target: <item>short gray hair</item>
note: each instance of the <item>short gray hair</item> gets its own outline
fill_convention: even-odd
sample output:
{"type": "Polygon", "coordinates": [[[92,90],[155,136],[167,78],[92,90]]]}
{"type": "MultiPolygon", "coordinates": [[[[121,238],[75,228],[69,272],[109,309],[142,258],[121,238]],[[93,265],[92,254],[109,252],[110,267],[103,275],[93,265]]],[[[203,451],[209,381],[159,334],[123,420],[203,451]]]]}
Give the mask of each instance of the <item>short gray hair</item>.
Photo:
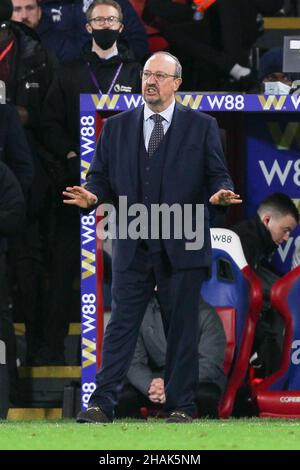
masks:
{"type": "Polygon", "coordinates": [[[177,57],[166,51],[159,51],[152,54],[152,56],[150,58],[155,56],[159,54],[162,54],[167,56],[171,58],[175,63],[175,74],[176,78],[182,78],[182,67],[177,57]]]}

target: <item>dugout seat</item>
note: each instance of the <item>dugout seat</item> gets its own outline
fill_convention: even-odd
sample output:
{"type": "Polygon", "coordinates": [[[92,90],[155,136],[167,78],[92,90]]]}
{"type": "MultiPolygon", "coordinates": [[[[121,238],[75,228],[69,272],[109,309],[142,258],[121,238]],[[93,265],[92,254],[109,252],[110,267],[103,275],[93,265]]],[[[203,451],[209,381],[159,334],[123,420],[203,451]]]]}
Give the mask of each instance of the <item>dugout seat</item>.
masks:
{"type": "Polygon", "coordinates": [[[280,367],[277,371],[264,379],[257,385],[253,384],[253,398],[256,402],[259,410],[259,416],[264,417],[300,418],[300,265],[286,274],[273,285],[270,294],[271,306],[282,316],[284,323],[284,336],[283,349],[280,367]]]}
{"type": "Polygon", "coordinates": [[[211,277],[202,284],[201,293],[204,299],[216,309],[223,323],[227,341],[224,368],[228,378],[228,383],[219,407],[219,417],[226,418],[231,415],[238,390],[243,384],[248,370],[249,360],[253,342],[256,323],[261,312],[263,295],[260,280],[247,264],[238,235],[227,229],[211,228],[212,260],[211,277]]]}

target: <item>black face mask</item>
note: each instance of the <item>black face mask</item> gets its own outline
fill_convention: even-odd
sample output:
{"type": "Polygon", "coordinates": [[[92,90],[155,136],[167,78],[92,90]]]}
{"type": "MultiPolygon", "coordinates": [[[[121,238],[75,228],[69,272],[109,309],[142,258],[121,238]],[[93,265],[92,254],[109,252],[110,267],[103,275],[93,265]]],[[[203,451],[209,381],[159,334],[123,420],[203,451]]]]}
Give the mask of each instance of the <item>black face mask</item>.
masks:
{"type": "Polygon", "coordinates": [[[92,35],[96,43],[101,49],[106,50],[112,47],[112,46],[118,38],[119,34],[119,30],[105,29],[93,29],[92,31],[92,35]]]}

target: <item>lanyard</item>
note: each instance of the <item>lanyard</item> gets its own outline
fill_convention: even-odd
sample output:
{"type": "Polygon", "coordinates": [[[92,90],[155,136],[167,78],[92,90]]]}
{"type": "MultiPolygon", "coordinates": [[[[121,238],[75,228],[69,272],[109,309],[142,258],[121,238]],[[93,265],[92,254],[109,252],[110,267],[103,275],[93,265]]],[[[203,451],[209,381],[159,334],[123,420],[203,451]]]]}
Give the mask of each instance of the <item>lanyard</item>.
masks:
{"type": "MultiPolygon", "coordinates": [[[[90,76],[94,84],[99,91],[99,94],[102,95],[103,93],[100,88],[99,85],[98,81],[95,74],[91,68],[90,64],[88,64],[90,76]]],[[[121,63],[118,68],[114,77],[106,94],[110,94],[114,86],[122,68],[123,64],[124,63],[121,63]]]]}
{"type": "Polygon", "coordinates": [[[0,60],[1,62],[12,48],[14,44],[14,41],[12,40],[5,49],[4,49],[0,55],[0,60]]]}

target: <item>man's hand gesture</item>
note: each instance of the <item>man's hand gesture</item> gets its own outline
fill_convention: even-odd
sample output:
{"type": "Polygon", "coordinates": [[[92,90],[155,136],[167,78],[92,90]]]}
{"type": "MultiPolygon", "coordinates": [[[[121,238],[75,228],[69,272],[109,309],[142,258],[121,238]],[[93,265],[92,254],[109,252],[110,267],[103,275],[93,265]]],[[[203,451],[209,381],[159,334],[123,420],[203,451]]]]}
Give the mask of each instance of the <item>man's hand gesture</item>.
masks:
{"type": "Polygon", "coordinates": [[[240,195],[234,193],[233,191],[229,190],[221,189],[210,197],[209,202],[213,205],[219,205],[226,206],[232,204],[238,204],[242,203],[242,200],[240,199],[240,195]]]}
{"type": "Polygon", "coordinates": [[[89,191],[80,186],[74,186],[72,187],[67,187],[65,191],[64,190],[62,195],[70,199],[63,199],[63,203],[70,205],[75,205],[81,208],[88,208],[97,204],[98,200],[97,196],[89,191]]]}

